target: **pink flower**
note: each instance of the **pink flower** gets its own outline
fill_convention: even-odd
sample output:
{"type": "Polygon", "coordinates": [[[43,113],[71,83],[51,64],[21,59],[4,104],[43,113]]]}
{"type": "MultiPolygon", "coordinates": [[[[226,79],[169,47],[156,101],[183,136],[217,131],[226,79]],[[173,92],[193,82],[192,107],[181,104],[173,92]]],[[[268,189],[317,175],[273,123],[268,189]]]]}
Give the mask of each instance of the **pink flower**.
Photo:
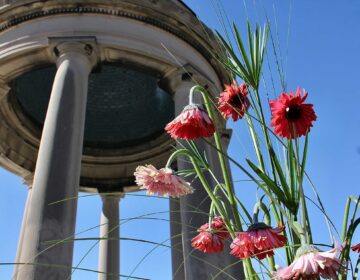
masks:
{"type": "Polygon", "coordinates": [[[230,246],[231,250],[230,254],[241,259],[255,257],[261,260],[268,256],[273,256],[274,254],[273,249],[283,247],[287,240],[285,236],[281,235],[285,228],[286,227],[282,226],[276,228],[272,228],[263,223],[256,223],[249,227],[248,231],[244,232],[237,233],[237,237],[235,238],[230,246]]]}
{"type": "Polygon", "coordinates": [[[249,107],[250,103],[247,97],[248,91],[247,85],[244,83],[239,86],[235,82],[231,85],[225,85],[225,89],[224,92],[220,93],[220,99],[219,97],[218,107],[222,114],[225,119],[228,119],[231,115],[234,121],[242,118],[249,107]]]}
{"type": "Polygon", "coordinates": [[[279,280],[302,279],[316,279],[319,277],[326,279],[338,279],[337,273],[342,267],[342,266],[339,260],[336,256],[341,249],[339,248],[335,248],[329,251],[321,252],[319,249],[312,245],[306,245],[299,248],[297,252],[296,257],[294,261],[290,266],[285,268],[279,267],[278,271],[273,273],[274,279],[279,280]]]}
{"type": "Polygon", "coordinates": [[[205,253],[215,253],[223,251],[224,247],[224,240],[230,236],[223,221],[221,217],[215,217],[211,223],[211,228],[208,223],[201,226],[198,230],[199,234],[192,239],[192,247],[205,253]]]}
{"type": "Polygon", "coordinates": [[[148,194],[157,194],[161,196],[165,196],[178,197],[193,193],[194,189],[190,185],[189,183],[184,180],[180,177],[174,174],[173,170],[167,168],[163,168],[158,170],[152,165],[148,165],[144,166],[138,166],[133,174],[136,178],[135,182],[142,189],[146,189],[148,194]]]}
{"type": "Polygon", "coordinates": [[[174,139],[183,139],[190,140],[205,137],[210,137],[214,134],[215,130],[214,124],[205,111],[195,104],[192,104],[185,107],[180,115],[178,116],[172,121],[166,125],[165,129],[170,135],[174,139]]]}
{"type": "Polygon", "coordinates": [[[313,104],[304,104],[308,94],[306,91],[302,97],[300,88],[298,88],[295,96],[291,90],[289,94],[285,93],[282,93],[277,100],[270,101],[270,105],[272,114],[272,120],[271,124],[274,128],[274,133],[282,137],[286,137],[287,139],[291,139],[305,135],[309,131],[312,126],[312,122],[316,120],[316,116],[313,108],[313,104]]]}
{"type": "Polygon", "coordinates": [[[351,247],[352,250],[358,253],[360,253],[360,243],[351,247]]]}

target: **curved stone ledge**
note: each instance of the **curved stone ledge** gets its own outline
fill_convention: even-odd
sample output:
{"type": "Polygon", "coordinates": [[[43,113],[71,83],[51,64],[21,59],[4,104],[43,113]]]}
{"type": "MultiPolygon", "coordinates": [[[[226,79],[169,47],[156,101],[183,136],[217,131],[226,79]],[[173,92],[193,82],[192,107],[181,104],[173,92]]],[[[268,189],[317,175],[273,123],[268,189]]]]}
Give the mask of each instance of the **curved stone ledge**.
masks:
{"type": "Polygon", "coordinates": [[[66,14],[77,14],[81,15],[92,14],[99,14],[134,19],[160,28],[178,37],[192,46],[198,51],[211,63],[221,79],[223,84],[228,82],[227,75],[222,67],[213,56],[223,52],[214,36],[213,32],[205,26],[187,6],[182,1],[174,0],[159,0],[149,1],[137,0],[127,1],[105,0],[66,0],[58,1],[50,0],[46,1],[34,0],[16,0],[14,1],[8,1],[8,5],[3,7],[0,11],[0,33],[8,29],[25,22],[45,17],[66,14]]]}

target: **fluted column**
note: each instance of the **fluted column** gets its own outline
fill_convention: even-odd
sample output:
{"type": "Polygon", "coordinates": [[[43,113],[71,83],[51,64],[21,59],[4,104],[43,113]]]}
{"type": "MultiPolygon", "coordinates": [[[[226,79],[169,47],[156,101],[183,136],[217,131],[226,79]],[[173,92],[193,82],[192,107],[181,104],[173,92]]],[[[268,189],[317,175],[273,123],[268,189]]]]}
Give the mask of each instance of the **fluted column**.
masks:
{"type": "MultiPolygon", "coordinates": [[[[173,249],[173,271],[180,267],[183,261],[183,275],[180,274],[172,279],[178,280],[183,279],[187,280],[210,279],[220,271],[219,269],[225,269],[226,273],[222,273],[216,278],[221,280],[238,279],[243,279],[242,266],[239,264],[233,265],[238,260],[229,254],[229,242],[225,244],[226,249],[222,253],[214,254],[205,254],[193,249],[191,245],[191,239],[197,235],[196,229],[208,221],[207,213],[209,212],[211,201],[201,184],[198,180],[194,180],[192,185],[195,189],[194,194],[185,196],[180,199],[180,207],[176,206],[176,201],[170,201],[170,209],[175,209],[178,207],[181,215],[172,214],[171,219],[181,219],[182,239],[182,251],[183,255],[180,260],[179,252],[175,246],[173,249]]],[[[176,115],[180,113],[184,107],[188,104],[188,96],[191,88],[195,85],[193,77],[189,76],[184,73],[181,77],[181,82],[178,83],[174,90],[175,94],[174,98],[176,115]]],[[[217,155],[217,151],[207,144],[205,141],[197,140],[196,144],[200,151],[204,151],[212,169],[221,181],[221,171],[219,161],[217,155]]],[[[178,170],[192,168],[190,164],[183,160],[178,160],[178,170]]],[[[179,228],[173,220],[171,221],[172,234],[179,231],[179,228]]],[[[199,93],[195,100],[201,104],[202,100],[199,93]]],[[[208,181],[211,185],[215,184],[213,180],[208,176],[208,181]]],[[[194,78],[198,81],[202,79],[194,78]]]]}
{"type": "Polygon", "coordinates": [[[53,85],[43,130],[35,172],[31,199],[30,199],[25,232],[21,248],[21,262],[28,264],[20,266],[17,272],[16,279],[21,280],[46,280],[50,279],[59,280],[68,279],[71,274],[73,247],[72,239],[74,234],[76,217],[77,199],[79,184],[85,117],[88,83],[88,76],[92,67],[91,57],[93,53],[89,44],[71,41],[58,44],[55,50],[57,57],[57,71],[53,85]]]}
{"type": "Polygon", "coordinates": [[[101,196],[103,205],[102,208],[100,227],[100,237],[101,239],[99,243],[99,264],[98,271],[103,272],[98,274],[98,280],[118,280],[120,271],[120,256],[119,227],[119,201],[123,194],[105,194],[101,196]]]}

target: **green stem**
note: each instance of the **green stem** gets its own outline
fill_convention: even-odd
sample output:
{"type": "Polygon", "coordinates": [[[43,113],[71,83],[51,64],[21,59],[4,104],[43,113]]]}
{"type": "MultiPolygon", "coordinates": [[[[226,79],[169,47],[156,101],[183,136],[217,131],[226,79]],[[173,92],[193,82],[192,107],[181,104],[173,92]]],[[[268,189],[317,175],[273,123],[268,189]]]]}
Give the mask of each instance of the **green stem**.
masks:
{"type": "Polygon", "coordinates": [[[350,197],[348,197],[346,203],[345,211],[343,221],[342,229],[342,233],[341,238],[342,242],[344,242],[346,238],[347,227],[348,223],[349,212],[351,203],[351,201],[350,197]]]}
{"type": "MultiPolygon", "coordinates": [[[[295,149],[296,161],[298,180],[299,193],[299,197],[301,205],[302,225],[303,230],[305,234],[305,236],[301,236],[301,244],[303,245],[307,244],[312,243],[312,237],[310,225],[308,216],[306,203],[304,191],[301,176],[300,157],[299,153],[299,149],[298,138],[295,138],[295,149]]],[[[296,130],[295,132],[295,137],[296,135],[296,130]]]]}
{"type": "MultiPolygon", "coordinates": [[[[220,136],[216,129],[214,135],[215,145],[217,150],[221,168],[223,175],[228,196],[229,202],[231,206],[234,218],[235,219],[236,231],[242,231],[242,227],[240,218],[235,198],[234,190],[233,190],[224,155],[221,141],[220,136]]],[[[215,117],[213,109],[212,109],[209,97],[205,89],[198,85],[192,88],[190,92],[190,104],[193,99],[193,95],[195,91],[199,91],[202,95],[203,99],[204,99],[206,108],[210,119],[214,121],[215,117]]],[[[254,279],[255,280],[259,279],[256,273],[253,268],[250,260],[248,258],[243,262],[244,270],[249,272],[250,279],[254,279]]],[[[196,171],[196,167],[194,165],[195,169],[196,171]]],[[[236,237],[234,235],[232,238],[236,237]]]]}
{"type": "MultiPolygon", "coordinates": [[[[235,221],[236,226],[236,230],[242,231],[242,227],[236,203],[232,186],[226,163],[225,158],[222,152],[223,151],[220,136],[216,129],[214,134],[215,144],[218,151],[218,155],[222,172],[224,178],[225,184],[229,199],[229,203],[230,203],[235,221]]],[[[190,94],[190,98],[193,99],[193,95],[196,90],[201,93],[204,100],[207,111],[210,119],[214,121],[215,119],[214,112],[211,106],[211,103],[208,95],[206,91],[202,86],[196,85],[191,89],[190,94]]]]}
{"type": "MultiPolygon", "coordinates": [[[[286,219],[296,235],[300,237],[301,233],[302,235],[303,233],[298,231],[297,227],[291,222],[291,218],[290,217],[287,213],[282,207],[278,200],[272,195],[271,191],[268,190],[268,188],[264,187],[262,183],[255,178],[250,172],[230,156],[228,155],[223,155],[231,162],[249,177],[259,188],[263,190],[265,194],[269,197],[270,201],[277,206],[279,210],[281,215],[286,219]]],[[[212,145],[209,141],[208,144],[212,146],[212,145]]]]}
{"type": "MultiPolygon", "coordinates": [[[[285,246],[286,256],[287,263],[289,266],[292,262],[294,257],[293,247],[287,246],[285,246]]],[[[289,230],[288,228],[289,236],[290,234],[289,238],[286,229],[283,233],[285,237],[286,237],[288,241],[290,236],[290,238],[291,238],[293,242],[293,244],[295,243],[294,240],[295,235],[297,238],[297,235],[293,232],[291,228],[289,230]]],[[[281,224],[284,225],[285,225],[285,222],[282,214],[280,213],[281,224]]]]}
{"type": "MultiPolygon", "coordinates": [[[[270,151],[272,147],[272,144],[269,136],[267,127],[265,121],[262,105],[259,94],[258,89],[254,89],[255,92],[257,103],[259,107],[259,112],[256,110],[258,118],[264,134],[266,142],[268,154],[270,159],[271,167],[272,172],[274,181],[277,185],[277,178],[273,159],[272,159],[270,151]]],[[[273,203],[271,207],[277,223],[278,225],[280,221],[279,213],[273,203]]]]}
{"type": "Polygon", "coordinates": [[[259,280],[259,278],[256,272],[253,268],[251,261],[248,257],[247,259],[244,259],[243,263],[244,269],[247,268],[247,272],[248,276],[246,279],[257,280],[259,280]]]}
{"type": "Polygon", "coordinates": [[[225,214],[224,210],[216,197],[213,193],[210,186],[208,184],[199,166],[195,160],[191,156],[190,159],[199,178],[203,186],[214,204],[222,217],[225,223],[226,224],[230,234],[233,239],[235,238],[235,234],[228,219],[226,214],[225,214]]]}
{"type": "Polygon", "coordinates": [[[253,211],[253,222],[256,223],[258,222],[258,216],[260,208],[263,211],[264,215],[265,223],[270,226],[271,226],[271,217],[269,211],[264,203],[260,200],[255,205],[253,211]]]}
{"type": "MultiPolygon", "coordinates": [[[[256,223],[258,222],[258,214],[260,209],[263,211],[264,215],[265,223],[270,226],[271,224],[271,217],[269,211],[264,203],[261,200],[255,204],[253,212],[254,215],[253,222],[256,223]]],[[[268,259],[269,264],[272,271],[275,271],[275,263],[273,255],[266,258],[268,259]]]]}
{"type": "MultiPolygon", "coordinates": [[[[209,215],[209,219],[208,224],[209,222],[209,228],[211,228],[212,218],[213,220],[215,209],[215,205],[213,201],[212,200],[210,207],[209,215]]],[[[215,187],[213,192],[216,197],[217,192],[219,188],[219,186],[217,186],[215,187]]]]}
{"type": "MultiPolygon", "coordinates": [[[[265,166],[262,155],[260,149],[259,143],[257,138],[253,123],[251,118],[247,115],[247,119],[251,137],[253,141],[253,143],[260,167],[260,168],[264,173],[265,171],[265,166]]],[[[279,214],[274,204],[271,204],[271,209],[275,217],[277,223],[278,225],[280,221],[279,217],[279,214]]],[[[276,179],[274,176],[274,180],[276,181],[276,179]]]]}
{"type": "Polygon", "coordinates": [[[259,107],[260,115],[260,123],[265,136],[266,143],[268,150],[272,171],[274,177],[274,181],[276,182],[276,178],[274,162],[273,162],[270,151],[270,148],[272,148],[271,140],[270,139],[266,125],[261,101],[258,90],[256,88],[255,92],[257,101],[259,107]]]}
{"type": "Polygon", "coordinates": [[[225,214],[225,212],[218,200],[211,189],[202,172],[201,169],[198,164],[194,158],[193,154],[189,151],[185,149],[181,149],[176,151],[170,156],[166,165],[168,169],[172,162],[176,157],[180,155],[187,155],[190,160],[204,188],[207,192],[208,194],[215,206],[218,211],[223,218],[225,223],[227,226],[230,233],[234,238],[235,236],[230,223],[225,214]]]}
{"type": "Polygon", "coordinates": [[[208,221],[209,227],[210,229],[211,227],[211,225],[213,217],[214,208],[215,204],[212,202],[210,206],[209,217],[208,221]]]}
{"type": "Polygon", "coordinates": [[[172,153],[168,159],[167,164],[166,162],[165,168],[171,168],[171,163],[175,160],[177,156],[182,155],[188,155],[186,156],[192,157],[192,154],[188,151],[184,149],[179,149],[181,150],[176,150],[176,151],[172,153]]]}

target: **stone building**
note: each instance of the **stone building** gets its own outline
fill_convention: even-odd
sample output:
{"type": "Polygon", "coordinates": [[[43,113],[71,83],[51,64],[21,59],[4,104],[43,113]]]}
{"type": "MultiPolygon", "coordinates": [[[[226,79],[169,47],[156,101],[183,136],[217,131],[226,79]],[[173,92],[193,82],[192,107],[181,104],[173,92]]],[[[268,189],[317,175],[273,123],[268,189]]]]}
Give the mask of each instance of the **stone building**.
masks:
{"type": "MultiPolygon", "coordinates": [[[[106,273],[98,275],[98,279],[119,279],[119,207],[119,199],[127,192],[137,191],[132,174],[137,166],[150,163],[158,167],[163,166],[172,150],[172,142],[162,128],[187,104],[189,89],[196,83],[200,83],[215,94],[221,90],[228,77],[212,55],[221,51],[213,34],[181,0],[1,0],[0,5],[0,164],[8,170],[22,177],[28,186],[28,196],[19,241],[16,263],[37,264],[15,266],[13,279],[28,280],[68,279],[72,265],[73,243],[69,242],[47,245],[46,240],[66,240],[74,235],[76,218],[77,200],[72,199],[63,203],[52,203],[77,196],[79,191],[102,194],[103,208],[101,223],[108,225],[102,227],[100,235],[115,238],[100,241],[99,271],[106,273]]],[[[192,237],[188,224],[197,226],[207,220],[203,215],[190,214],[186,211],[206,198],[206,194],[200,189],[194,195],[178,200],[170,200],[171,219],[180,223],[171,223],[171,234],[175,236],[181,235],[184,242],[172,250],[173,268],[181,267],[174,279],[209,279],[221,267],[225,267],[234,261],[227,254],[210,256],[193,253],[197,258],[189,257],[191,249],[189,241],[192,237]]],[[[229,267],[220,279],[239,279],[241,272],[239,265],[229,267]]],[[[215,152],[201,141],[199,145],[207,154],[215,169],[217,165],[215,152]]],[[[218,120],[223,127],[223,137],[225,142],[230,138],[223,122],[218,120]]],[[[199,207],[204,211],[208,211],[208,200],[199,207]]],[[[184,163],[179,161],[176,168],[185,168],[184,163]]],[[[181,238],[177,237],[172,240],[177,245],[181,238]]]]}

